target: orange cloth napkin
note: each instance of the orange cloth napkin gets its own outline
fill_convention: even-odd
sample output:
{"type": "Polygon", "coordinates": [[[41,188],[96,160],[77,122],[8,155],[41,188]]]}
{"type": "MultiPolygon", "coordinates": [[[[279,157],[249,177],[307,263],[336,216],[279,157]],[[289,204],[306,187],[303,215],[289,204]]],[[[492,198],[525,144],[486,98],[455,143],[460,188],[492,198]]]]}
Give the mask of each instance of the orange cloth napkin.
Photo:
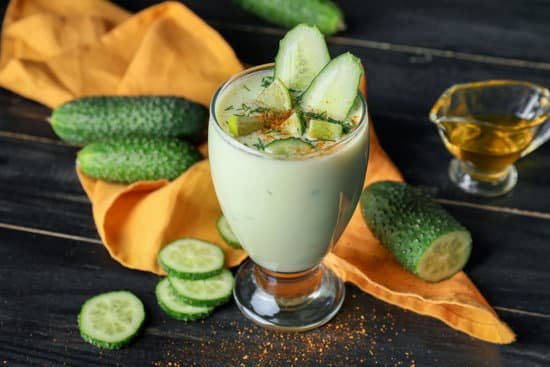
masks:
{"type": "MultiPolygon", "coordinates": [[[[133,15],[103,0],[11,0],[3,25],[0,64],[0,86],[53,107],[76,97],[98,94],[176,94],[206,105],[222,81],[241,69],[241,65],[233,52],[220,35],[184,6],[174,2],[160,4],[133,15]]],[[[162,274],[156,262],[156,254],[163,245],[181,236],[197,237],[217,243],[226,251],[228,266],[236,266],[245,259],[247,253],[227,247],[214,228],[220,210],[211,181],[208,161],[204,160],[191,168],[174,181],[139,182],[131,185],[120,185],[92,179],[78,172],[79,178],[93,205],[93,214],[100,236],[112,257],[127,267],[162,274]]],[[[370,232],[357,209],[344,234],[325,261],[339,276],[380,299],[415,312],[437,318],[454,328],[473,336],[493,343],[512,343],[515,338],[514,333],[504,324],[464,273],[437,284],[424,283],[404,270],[380,245],[370,232]]],[[[373,132],[366,184],[383,179],[403,180],[401,175],[383,151],[373,132]]]]}

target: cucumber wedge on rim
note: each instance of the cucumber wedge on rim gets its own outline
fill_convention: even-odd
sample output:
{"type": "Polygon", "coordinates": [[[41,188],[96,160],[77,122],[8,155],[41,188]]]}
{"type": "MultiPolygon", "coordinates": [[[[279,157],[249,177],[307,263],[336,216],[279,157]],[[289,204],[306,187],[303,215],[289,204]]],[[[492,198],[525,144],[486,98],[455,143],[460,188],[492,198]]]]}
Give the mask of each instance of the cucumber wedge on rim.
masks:
{"type": "Polygon", "coordinates": [[[357,95],[360,80],[363,70],[359,59],[348,52],[341,55],[330,61],[315,78],[300,99],[300,106],[304,111],[323,115],[330,119],[340,121],[344,121],[353,106],[357,95]]]}
{"type": "Polygon", "coordinates": [[[84,340],[96,346],[109,349],[119,349],[126,345],[135,338],[144,322],[145,314],[143,303],[135,295],[128,291],[114,291],[100,294],[89,299],[84,303],[78,316],[78,322],[80,334],[84,340]]]}
{"type": "Polygon", "coordinates": [[[227,244],[233,248],[237,249],[241,249],[242,247],[239,241],[235,235],[226,218],[223,214],[218,219],[216,225],[217,229],[221,236],[227,244]]]}
{"type": "Polygon", "coordinates": [[[284,84],[280,80],[276,78],[268,87],[261,92],[257,98],[258,104],[271,110],[277,112],[281,112],[290,111],[292,108],[292,101],[291,96],[288,90],[284,84]]]}
{"type": "Polygon", "coordinates": [[[330,60],[328,49],[323,34],[314,26],[301,24],[288,31],[279,44],[279,49],[275,59],[275,66],[274,77],[282,82],[293,94],[298,95],[305,90],[315,77],[330,60]]]}
{"type": "Polygon", "coordinates": [[[158,254],[158,264],[171,276],[186,279],[204,279],[221,273],[224,266],[225,258],[223,250],[214,244],[196,239],[190,238],[184,238],[175,241],[165,246],[158,254]]]}
{"type": "Polygon", "coordinates": [[[169,278],[163,278],[157,285],[155,291],[158,303],[160,307],[166,314],[175,319],[185,321],[191,321],[204,318],[210,315],[214,309],[214,307],[199,306],[195,306],[182,302],[180,298],[178,298],[168,279],[169,278]]]}
{"type": "Polygon", "coordinates": [[[424,193],[404,183],[388,181],[379,181],[368,186],[362,194],[360,202],[363,216],[369,227],[385,248],[389,250],[404,267],[423,280],[435,282],[449,278],[462,269],[468,260],[471,251],[472,241],[469,231],[437,203],[424,193]]]}
{"type": "Polygon", "coordinates": [[[215,276],[202,280],[186,280],[169,276],[168,278],[171,285],[175,291],[175,295],[182,301],[194,306],[202,306],[213,307],[225,303],[230,299],[234,285],[234,279],[232,274],[228,269],[223,269],[221,273],[215,276]]]}

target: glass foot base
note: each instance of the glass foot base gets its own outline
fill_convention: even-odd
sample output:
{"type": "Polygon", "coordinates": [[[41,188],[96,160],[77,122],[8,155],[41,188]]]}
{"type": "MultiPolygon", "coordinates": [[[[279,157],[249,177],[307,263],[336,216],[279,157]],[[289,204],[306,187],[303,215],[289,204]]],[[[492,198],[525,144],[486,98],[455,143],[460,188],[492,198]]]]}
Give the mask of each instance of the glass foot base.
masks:
{"type": "Polygon", "coordinates": [[[345,295],[345,285],[333,272],[322,264],[301,273],[278,273],[269,271],[260,267],[249,260],[240,267],[236,275],[235,286],[233,294],[238,307],[245,316],[262,327],[282,331],[307,331],[321,326],[333,318],[342,305],[345,295]]]}
{"type": "Polygon", "coordinates": [[[450,163],[449,168],[449,176],[452,182],[454,183],[465,192],[486,197],[493,197],[502,195],[512,190],[517,182],[517,171],[514,165],[510,165],[504,173],[495,178],[490,177],[486,180],[481,180],[475,176],[481,176],[483,173],[476,172],[475,169],[466,163],[454,158],[450,163]]]}

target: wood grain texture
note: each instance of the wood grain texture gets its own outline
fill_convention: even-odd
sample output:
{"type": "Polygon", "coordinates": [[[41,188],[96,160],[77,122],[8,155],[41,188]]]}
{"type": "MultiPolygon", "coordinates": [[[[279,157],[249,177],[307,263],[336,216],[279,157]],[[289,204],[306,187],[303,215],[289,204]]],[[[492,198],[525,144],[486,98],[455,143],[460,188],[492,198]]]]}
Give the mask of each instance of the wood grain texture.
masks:
{"type": "Polygon", "coordinates": [[[283,366],[348,366],[367,365],[410,366],[413,362],[420,367],[441,364],[447,366],[538,366],[550,361],[544,342],[550,335],[550,319],[503,312],[503,318],[523,333],[516,344],[502,347],[478,341],[453,330],[434,319],[419,316],[378,301],[350,286],[343,309],[331,323],[321,329],[301,334],[274,333],[256,327],[242,317],[233,303],[223,306],[205,321],[188,324],[168,319],[156,304],[153,289],[159,277],[122,268],[111,260],[99,246],[67,240],[42,237],[38,239],[30,234],[0,229],[0,326],[0,357],[10,365],[147,366],[167,366],[169,361],[176,366],[283,366]],[[144,301],[148,317],[143,334],[129,347],[117,352],[101,351],[81,340],[77,329],[76,316],[82,303],[89,297],[98,293],[116,289],[129,289],[144,301]]]}

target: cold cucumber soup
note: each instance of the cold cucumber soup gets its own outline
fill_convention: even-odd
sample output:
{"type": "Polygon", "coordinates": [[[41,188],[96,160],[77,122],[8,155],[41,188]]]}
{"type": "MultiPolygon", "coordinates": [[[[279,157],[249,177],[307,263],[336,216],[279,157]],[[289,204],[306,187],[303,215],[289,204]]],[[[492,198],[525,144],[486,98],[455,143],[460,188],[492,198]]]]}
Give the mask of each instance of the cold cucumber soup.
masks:
{"type": "Polygon", "coordinates": [[[273,74],[273,69],[269,67],[245,75],[226,86],[217,98],[215,112],[219,130],[211,120],[209,135],[209,152],[216,191],[223,211],[237,237],[254,262],[267,269],[280,272],[296,272],[308,269],[318,264],[341,234],[353,213],[363,184],[368,150],[367,118],[363,100],[358,97],[344,124],[338,125],[334,136],[329,140],[314,137],[318,134],[330,135],[330,130],[319,128],[320,132],[312,130],[311,121],[322,121],[323,113],[300,117],[302,136],[285,127],[295,111],[287,111],[280,113],[267,110],[257,103],[256,99],[265,89],[273,74]],[[236,116],[253,125],[258,119],[263,127],[240,136],[232,133],[231,121],[236,116]]]}

